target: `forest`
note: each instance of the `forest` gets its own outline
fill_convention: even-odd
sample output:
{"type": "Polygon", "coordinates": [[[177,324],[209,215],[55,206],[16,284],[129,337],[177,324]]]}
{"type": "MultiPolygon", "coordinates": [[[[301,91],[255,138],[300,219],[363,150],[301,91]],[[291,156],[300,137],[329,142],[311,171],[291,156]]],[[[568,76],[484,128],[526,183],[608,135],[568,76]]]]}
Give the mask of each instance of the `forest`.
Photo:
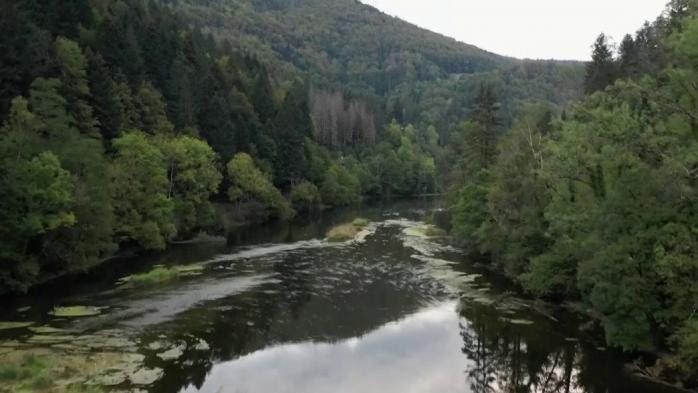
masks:
{"type": "Polygon", "coordinates": [[[116,0],[0,1],[1,28],[0,58],[0,294],[17,294],[66,272],[85,271],[125,249],[144,253],[164,250],[173,242],[221,231],[221,205],[233,205],[238,223],[290,219],[329,208],[352,205],[366,199],[442,194],[451,219],[445,224],[455,242],[493,268],[504,273],[531,295],[549,301],[582,303],[601,323],[608,345],[630,352],[666,353],[666,368],[686,379],[698,377],[698,233],[698,4],[693,0],[672,0],[664,14],[623,39],[617,47],[603,33],[596,39],[591,63],[509,59],[422,29],[352,0],[116,0]]]}
{"type": "MultiPolygon", "coordinates": [[[[203,3],[195,7],[183,2],[73,0],[41,2],[4,2],[0,21],[4,31],[14,31],[0,39],[2,89],[0,93],[2,188],[0,292],[25,291],[35,283],[65,272],[86,269],[121,249],[163,250],[172,240],[188,239],[202,231],[217,231],[215,203],[234,203],[240,221],[288,218],[326,207],[354,204],[364,196],[411,195],[433,193],[445,188],[435,174],[453,127],[443,125],[469,114],[468,102],[455,102],[448,108],[441,104],[490,79],[508,78],[518,83],[505,83],[520,92],[505,95],[510,106],[520,96],[569,91],[566,96],[575,97],[574,83],[566,91],[538,81],[566,73],[575,81],[575,66],[531,63],[512,66],[496,55],[423,31],[397,20],[387,25],[397,34],[385,55],[385,66],[376,77],[404,87],[422,80],[424,84],[404,94],[398,86],[382,97],[365,89],[376,81],[360,77],[366,83],[357,89],[327,68],[294,69],[291,62],[267,60],[266,46],[250,48],[242,45],[248,38],[212,31],[216,21],[200,18],[224,7],[243,7],[250,15],[271,23],[266,10],[276,10],[271,4],[203,3]],[[393,59],[397,54],[422,51],[436,43],[439,50],[414,66],[418,69],[439,67],[436,75],[394,73],[392,64],[406,66],[412,61],[393,59]],[[409,104],[398,95],[418,98],[409,104]]],[[[354,22],[382,26],[374,20],[384,16],[371,8],[340,1],[336,3],[364,18],[354,22]]],[[[285,25],[287,45],[310,38],[285,25]]],[[[315,54],[298,50],[304,55],[285,56],[308,65],[315,54]]],[[[325,50],[361,49],[364,41],[355,41],[325,50]]],[[[301,2],[288,15],[309,10],[318,4],[301,2]]],[[[345,62],[356,53],[337,52],[336,56],[345,62]]],[[[551,97],[551,102],[561,103],[570,97],[551,97]]],[[[333,24],[342,8],[333,7],[333,24]]],[[[365,63],[379,61],[370,54],[365,63]]],[[[260,37],[273,45],[272,37],[260,37]]],[[[319,49],[331,41],[318,42],[319,49]]],[[[375,33],[366,29],[366,39],[375,33]]]]}
{"type": "Polygon", "coordinates": [[[486,101],[464,130],[468,143],[455,149],[453,156],[459,163],[451,175],[449,198],[453,213],[453,234],[476,253],[486,256],[492,265],[521,284],[532,295],[554,301],[577,301],[589,308],[601,322],[608,344],[632,352],[676,353],[663,359],[665,377],[670,374],[695,377],[698,366],[698,296],[695,284],[698,274],[698,117],[698,4],[690,1],[672,1],[663,16],[624,37],[617,49],[602,33],[593,45],[593,60],[586,65],[585,98],[560,113],[546,104],[531,102],[520,107],[511,127],[501,135],[496,100],[486,101]]]}

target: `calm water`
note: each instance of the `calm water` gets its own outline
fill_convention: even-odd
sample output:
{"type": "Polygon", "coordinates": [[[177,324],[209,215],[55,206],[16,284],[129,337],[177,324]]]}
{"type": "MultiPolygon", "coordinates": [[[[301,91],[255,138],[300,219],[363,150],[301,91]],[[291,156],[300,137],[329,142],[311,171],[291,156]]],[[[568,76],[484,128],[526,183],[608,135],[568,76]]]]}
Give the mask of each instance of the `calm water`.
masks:
{"type": "MultiPolygon", "coordinates": [[[[661,393],[669,390],[624,375],[619,355],[605,349],[596,334],[583,333],[575,316],[558,309],[537,305],[521,296],[503,280],[472,265],[457,250],[418,235],[421,219],[432,207],[429,202],[396,204],[330,214],[305,224],[273,225],[239,231],[226,241],[178,245],[163,256],[117,260],[90,273],[36,291],[32,296],[5,304],[11,320],[27,319],[91,333],[114,329],[137,344],[132,350],[145,355],[145,365],[165,371],[160,379],[144,388],[150,392],[276,392],[310,393],[317,392],[548,392],[661,393]],[[205,263],[204,274],[148,289],[122,289],[114,281],[126,274],[149,270],[154,264],[175,264],[205,263]],[[358,216],[370,218],[373,222],[364,241],[333,245],[322,240],[327,228],[358,216]],[[54,305],[86,304],[106,307],[102,316],[68,321],[54,321],[47,313],[54,305]],[[163,359],[157,355],[170,348],[178,348],[174,357],[163,359]]],[[[26,340],[32,333],[15,331],[0,337],[26,340]]]]}

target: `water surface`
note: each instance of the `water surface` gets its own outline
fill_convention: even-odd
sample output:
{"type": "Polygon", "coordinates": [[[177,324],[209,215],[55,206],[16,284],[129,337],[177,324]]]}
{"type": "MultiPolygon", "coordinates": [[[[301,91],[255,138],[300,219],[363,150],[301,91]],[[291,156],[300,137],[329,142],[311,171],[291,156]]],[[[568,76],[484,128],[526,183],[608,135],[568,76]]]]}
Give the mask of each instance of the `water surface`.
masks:
{"type": "MultiPolygon", "coordinates": [[[[662,393],[668,389],[632,378],[623,372],[621,356],[605,347],[598,334],[581,330],[578,318],[570,313],[523,298],[512,285],[465,259],[461,252],[436,239],[424,237],[419,230],[433,203],[409,202],[334,213],[304,223],[271,225],[234,232],[227,241],[181,244],[161,256],[119,259],[96,270],[35,291],[30,297],[9,302],[10,320],[33,320],[89,335],[112,330],[133,343],[118,349],[142,354],[145,367],[163,370],[159,380],[139,388],[154,392],[295,392],[497,392],[662,393]],[[204,264],[204,274],[151,288],[127,290],[114,284],[120,276],[150,269],[155,264],[204,264]],[[352,242],[333,244],[323,241],[324,233],[334,224],[350,221],[359,215],[373,221],[364,237],[352,242]],[[85,304],[105,307],[103,315],[76,320],[54,320],[47,314],[55,305],[85,304]]],[[[0,339],[30,340],[32,332],[16,331],[0,333],[0,339]]],[[[65,345],[47,344],[51,349],[68,350],[65,345]]],[[[112,389],[132,388],[127,380],[112,389]]]]}

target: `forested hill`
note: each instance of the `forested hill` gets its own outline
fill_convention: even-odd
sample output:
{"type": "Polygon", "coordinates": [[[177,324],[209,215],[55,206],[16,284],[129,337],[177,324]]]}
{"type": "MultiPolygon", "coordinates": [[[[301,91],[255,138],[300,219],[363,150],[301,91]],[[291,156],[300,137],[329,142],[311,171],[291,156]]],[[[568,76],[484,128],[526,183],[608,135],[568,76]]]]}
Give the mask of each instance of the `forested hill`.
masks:
{"type": "Polygon", "coordinates": [[[584,71],[582,63],[574,62],[522,60],[500,56],[436,33],[428,31],[354,0],[162,0],[177,9],[196,27],[228,43],[237,51],[253,55],[268,67],[278,83],[300,74],[311,81],[319,88],[339,91],[367,102],[376,118],[376,124],[384,124],[394,119],[404,123],[434,125],[443,137],[449,133],[448,128],[466,117],[481,83],[495,84],[503,109],[505,122],[511,121],[518,101],[534,99],[564,105],[581,98],[584,71]]]}
{"type": "Polygon", "coordinates": [[[222,39],[229,39],[236,48],[244,52],[255,53],[267,64],[286,77],[300,71],[316,75],[328,83],[341,83],[382,95],[406,81],[421,81],[438,79],[453,74],[468,74],[487,71],[507,63],[511,60],[420,28],[385,14],[372,7],[353,0],[303,0],[291,1],[269,0],[163,0],[167,3],[174,3],[188,15],[196,26],[222,39]]]}

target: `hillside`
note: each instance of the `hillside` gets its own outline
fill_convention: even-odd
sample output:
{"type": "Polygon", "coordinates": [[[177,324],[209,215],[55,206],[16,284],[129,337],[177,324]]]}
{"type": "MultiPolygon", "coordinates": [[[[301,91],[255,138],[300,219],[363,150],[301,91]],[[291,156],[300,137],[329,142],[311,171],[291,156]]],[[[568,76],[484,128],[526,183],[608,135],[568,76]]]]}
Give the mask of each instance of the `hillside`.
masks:
{"type": "Polygon", "coordinates": [[[289,1],[267,0],[165,0],[183,13],[194,26],[230,44],[236,50],[253,55],[270,68],[275,79],[280,82],[297,75],[308,77],[318,86],[328,89],[337,89],[368,100],[379,117],[379,124],[395,118],[399,121],[417,123],[425,121],[421,116],[421,108],[436,105],[449,114],[451,122],[464,119],[478,85],[485,82],[498,84],[498,94],[507,113],[514,113],[514,101],[528,99],[542,100],[557,104],[565,104],[580,98],[582,90],[583,68],[582,63],[549,61],[526,61],[500,56],[442,35],[428,31],[354,0],[307,0],[289,1]]]}
{"type": "Polygon", "coordinates": [[[229,40],[236,49],[257,55],[277,72],[286,77],[295,72],[309,73],[328,83],[341,83],[369,92],[382,95],[406,81],[421,81],[442,78],[452,74],[466,74],[491,70],[511,60],[417,27],[353,0],[306,0],[287,2],[260,0],[227,0],[205,1],[188,0],[176,2],[196,26],[222,39],[229,40]]]}

